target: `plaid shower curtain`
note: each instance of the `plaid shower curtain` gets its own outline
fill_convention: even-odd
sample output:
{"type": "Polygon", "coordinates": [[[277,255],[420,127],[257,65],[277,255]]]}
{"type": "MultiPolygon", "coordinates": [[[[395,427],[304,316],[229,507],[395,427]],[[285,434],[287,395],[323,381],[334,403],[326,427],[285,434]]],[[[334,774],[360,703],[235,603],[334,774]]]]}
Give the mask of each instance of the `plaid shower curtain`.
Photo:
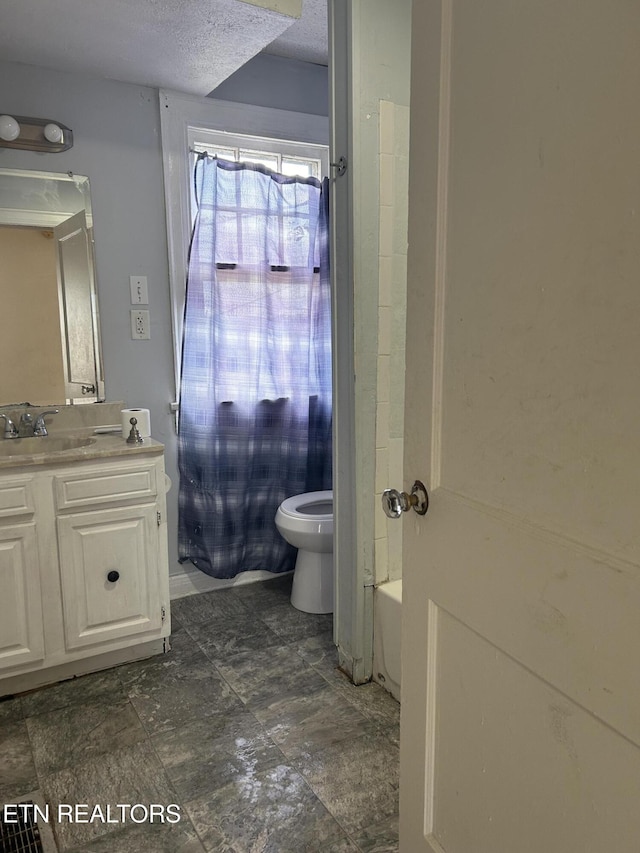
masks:
{"type": "Polygon", "coordinates": [[[296,552],[278,533],[273,519],[280,502],[294,494],[331,488],[331,335],[328,251],[328,181],[283,176],[261,166],[234,163],[202,156],[197,161],[194,178],[198,210],[190,251],[183,343],[179,427],[179,561],[189,561],[205,573],[218,578],[230,578],[243,571],[260,569],[279,573],[293,568],[296,552]]]}

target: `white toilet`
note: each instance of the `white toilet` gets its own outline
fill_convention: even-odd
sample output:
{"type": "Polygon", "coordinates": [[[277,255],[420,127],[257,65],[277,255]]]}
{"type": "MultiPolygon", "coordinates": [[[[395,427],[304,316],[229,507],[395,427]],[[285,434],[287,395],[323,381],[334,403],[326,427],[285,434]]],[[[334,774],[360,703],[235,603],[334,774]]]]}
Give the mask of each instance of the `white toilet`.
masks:
{"type": "Polygon", "coordinates": [[[321,614],[333,612],[333,494],[331,490],[305,493],[291,497],[282,502],[275,516],[276,527],[286,541],[298,548],[291,598],[291,604],[299,610],[310,613],[321,614]]]}

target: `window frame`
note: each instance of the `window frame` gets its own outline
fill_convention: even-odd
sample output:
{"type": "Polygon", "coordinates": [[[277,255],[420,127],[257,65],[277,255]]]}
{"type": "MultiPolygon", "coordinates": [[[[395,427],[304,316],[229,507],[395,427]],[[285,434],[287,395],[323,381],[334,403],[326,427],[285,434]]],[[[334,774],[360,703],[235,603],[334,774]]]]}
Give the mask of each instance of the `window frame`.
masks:
{"type": "Polygon", "coordinates": [[[268,143],[286,154],[308,150],[322,150],[323,174],[327,176],[329,167],[329,121],[327,117],[205,98],[201,98],[160,90],[159,95],[167,232],[175,381],[175,410],[179,401],[182,333],[189,243],[191,237],[190,130],[196,131],[254,138],[258,149],[268,143]]]}
{"type": "MultiPolygon", "coordinates": [[[[213,149],[225,149],[237,155],[241,152],[258,155],[262,154],[275,156],[280,162],[284,159],[318,163],[317,174],[310,176],[320,179],[328,175],[328,146],[293,140],[238,133],[204,127],[188,125],[188,143],[190,153],[205,151],[214,153],[213,149]]],[[[239,156],[233,156],[236,163],[240,160],[239,156]]],[[[280,166],[276,166],[276,172],[280,166]]]]}

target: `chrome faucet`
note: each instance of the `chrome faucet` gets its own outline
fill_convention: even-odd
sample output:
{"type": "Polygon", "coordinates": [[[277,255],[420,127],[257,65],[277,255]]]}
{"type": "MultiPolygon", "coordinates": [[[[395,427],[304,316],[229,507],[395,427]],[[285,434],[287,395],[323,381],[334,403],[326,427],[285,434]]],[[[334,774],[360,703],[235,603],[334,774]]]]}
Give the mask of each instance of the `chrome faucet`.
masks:
{"type": "Polygon", "coordinates": [[[39,414],[33,424],[33,436],[43,437],[48,435],[48,433],[45,422],[45,416],[48,415],[56,414],[60,411],[57,409],[53,410],[47,410],[39,414]]]}
{"type": "Polygon", "coordinates": [[[0,418],[4,418],[5,422],[4,439],[14,439],[19,437],[19,432],[15,425],[8,415],[0,413],[0,418]]]}
{"type": "Polygon", "coordinates": [[[32,436],[39,437],[46,437],[48,433],[45,421],[45,416],[58,413],[59,409],[42,411],[34,418],[31,412],[25,411],[21,415],[18,428],[4,416],[7,421],[5,433],[5,437],[17,438],[18,437],[28,437],[32,436]],[[11,430],[11,435],[8,434],[11,430]]]}
{"type": "Polygon", "coordinates": [[[33,435],[33,419],[31,413],[26,411],[21,414],[19,423],[18,432],[21,437],[29,436],[33,435]]]}

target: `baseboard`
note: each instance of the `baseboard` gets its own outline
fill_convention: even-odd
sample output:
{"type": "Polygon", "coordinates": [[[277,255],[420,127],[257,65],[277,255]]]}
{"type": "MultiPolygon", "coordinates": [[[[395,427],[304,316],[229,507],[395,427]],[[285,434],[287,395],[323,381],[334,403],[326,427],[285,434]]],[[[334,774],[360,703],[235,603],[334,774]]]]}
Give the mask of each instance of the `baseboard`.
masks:
{"type": "Polygon", "coordinates": [[[37,689],[47,685],[128,663],[164,653],[165,649],[165,638],[161,637],[147,642],[92,656],[83,658],[49,667],[45,667],[2,679],[0,683],[0,696],[13,695],[37,689]]]}
{"type": "Polygon", "coordinates": [[[219,579],[213,578],[193,567],[180,566],[180,569],[169,576],[170,599],[174,600],[195,594],[261,581],[267,580],[292,574],[292,572],[277,574],[265,571],[253,571],[243,572],[231,579],[219,579]]]}

